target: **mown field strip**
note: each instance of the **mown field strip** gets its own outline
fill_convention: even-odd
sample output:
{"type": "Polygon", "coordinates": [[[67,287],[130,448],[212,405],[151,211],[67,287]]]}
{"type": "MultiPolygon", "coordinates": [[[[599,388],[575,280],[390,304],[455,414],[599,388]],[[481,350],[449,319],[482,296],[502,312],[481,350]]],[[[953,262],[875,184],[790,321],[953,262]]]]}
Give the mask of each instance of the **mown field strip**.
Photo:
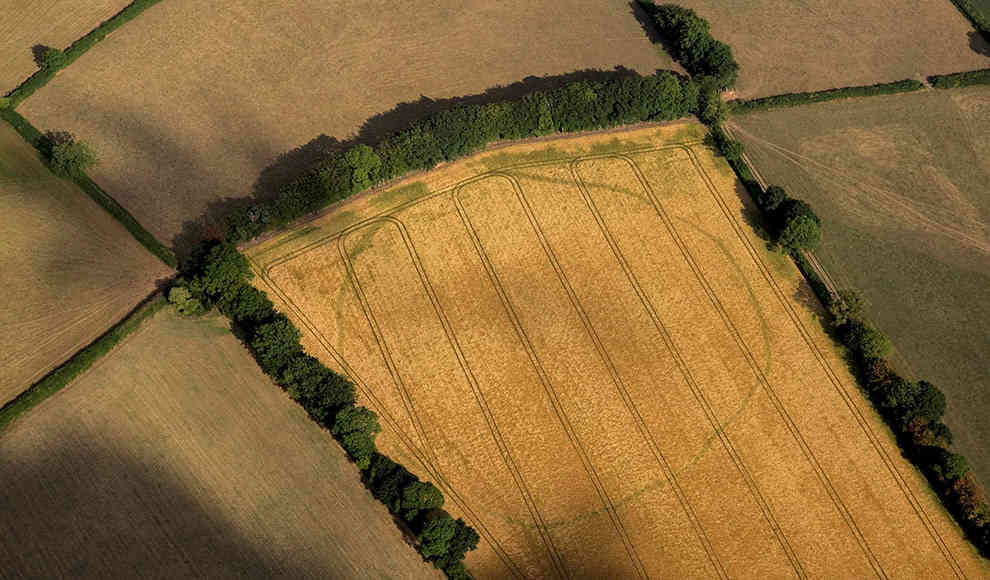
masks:
{"type": "MultiPolygon", "coordinates": [[[[727,206],[693,151],[689,151],[698,179],[710,195],[685,197],[679,204],[670,204],[674,211],[689,211],[691,199],[696,203],[707,202],[700,210],[700,214],[707,216],[718,210],[726,219],[710,222],[710,231],[726,242],[726,260],[744,266],[750,264],[751,271],[744,274],[747,279],[764,282],[757,287],[757,297],[762,285],[773,297],[764,303],[768,312],[783,310],[790,324],[785,323],[783,318],[767,316],[768,323],[790,333],[779,341],[781,352],[784,344],[804,344],[805,348],[793,350],[793,355],[784,359],[795,365],[787,375],[792,381],[795,377],[804,379],[803,387],[790,405],[792,412],[805,414],[802,424],[806,430],[815,429],[822,432],[822,436],[810,438],[811,443],[829,441],[828,446],[819,448],[818,456],[832,464],[830,481],[845,489],[845,498],[862,498],[864,489],[884,483],[894,483],[894,489],[879,491],[880,497],[904,497],[913,516],[906,520],[920,523],[951,572],[959,578],[965,575],[956,559],[891,460],[888,453],[817,345],[812,339],[798,316],[727,206]],[[816,383],[813,378],[818,371],[834,389],[827,391],[838,398],[833,404],[836,409],[846,408],[849,412],[821,414],[820,400],[810,404],[806,394],[816,383]],[[837,434],[861,431],[871,452],[863,453],[862,439],[841,437],[837,434]],[[848,468],[850,458],[865,466],[857,470],[848,468]],[[875,477],[885,470],[891,475],[890,479],[875,477]]],[[[864,529],[874,545],[887,544],[887,553],[892,554],[886,568],[902,567],[912,569],[908,561],[915,559],[915,566],[930,563],[931,558],[912,544],[898,546],[892,539],[893,535],[881,533],[879,522],[871,521],[864,529]]],[[[728,268],[711,265],[704,275],[715,278],[724,275],[728,268]]],[[[886,525],[903,519],[892,513],[881,522],[886,525]]],[[[719,284],[725,293],[738,281],[728,280],[719,284]]],[[[733,316],[739,317],[738,309],[733,316]]]]}

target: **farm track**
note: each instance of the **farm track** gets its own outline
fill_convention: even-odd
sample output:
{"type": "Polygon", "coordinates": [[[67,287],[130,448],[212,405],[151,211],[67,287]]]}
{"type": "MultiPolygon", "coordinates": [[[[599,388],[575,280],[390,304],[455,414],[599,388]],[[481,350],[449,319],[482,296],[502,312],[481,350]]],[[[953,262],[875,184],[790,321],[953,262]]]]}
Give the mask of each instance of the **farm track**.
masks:
{"type": "MultiPolygon", "coordinates": [[[[570,169],[582,195],[622,269],[678,365],[723,446],[745,481],[799,578],[807,575],[754,481],[694,379],[653,306],[649,301],[575,169],[582,160],[601,158],[621,159],[629,163],[662,221],[746,359],[856,539],[878,577],[888,577],[846,507],[765,376],[692,255],[633,159],[618,153],[570,158],[570,169]]],[[[269,277],[272,269],[336,238],[341,249],[343,237],[377,221],[387,221],[397,226],[414,265],[493,436],[533,518],[558,573],[567,578],[567,570],[532,499],[502,437],[475,378],[403,223],[390,215],[379,215],[362,221],[339,232],[314,241],[265,264],[251,263],[268,286],[280,296],[346,373],[352,377],[406,447],[410,450],[472,521],[517,578],[523,576],[498,543],[437,468],[432,450],[424,451],[396,428],[396,423],[371,391],[302,311],[269,277]]],[[[392,213],[448,193],[496,290],[570,438],[581,453],[589,475],[601,495],[613,524],[620,532],[641,575],[646,576],[613,504],[575,434],[544,369],[525,333],[519,319],[457,195],[467,183],[494,176],[507,177],[555,271],[612,376],[623,402],[635,418],[642,435],[650,439],[637,409],[622,387],[621,381],[541,230],[518,182],[504,171],[564,162],[563,159],[514,166],[474,177],[448,190],[430,194],[393,208],[392,213]]],[[[631,149],[629,154],[676,148],[685,151],[721,210],[794,325],[877,452],[958,578],[966,576],[860,411],[813,340],[716,189],[688,143],[671,147],[631,149]]],[[[666,463],[654,440],[649,444],[720,576],[726,574],[677,483],[676,474],[666,463]]],[[[371,314],[368,320],[391,373],[395,373],[391,355],[371,314]]],[[[351,265],[347,270],[367,316],[370,312],[351,265]]],[[[416,415],[406,392],[407,412],[416,415]]],[[[423,425],[414,417],[421,438],[423,425]]],[[[340,250],[346,264],[346,251],[340,250]]],[[[398,386],[402,379],[394,374],[398,386]]]]}

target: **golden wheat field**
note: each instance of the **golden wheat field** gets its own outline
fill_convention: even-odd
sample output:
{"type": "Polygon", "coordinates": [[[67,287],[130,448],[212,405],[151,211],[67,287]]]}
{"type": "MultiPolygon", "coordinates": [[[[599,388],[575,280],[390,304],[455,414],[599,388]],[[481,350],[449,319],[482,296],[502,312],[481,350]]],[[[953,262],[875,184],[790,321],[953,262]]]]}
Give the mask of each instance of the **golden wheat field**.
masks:
{"type": "Polygon", "coordinates": [[[442,576],[409,546],[383,506],[364,489],[342,449],[262,373],[245,347],[232,335],[223,317],[181,318],[168,309],[155,315],[79,379],[7,428],[0,436],[0,557],[2,578],[359,578],[438,579],[442,576]]]}
{"type": "Polygon", "coordinates": [[[1,0],[0,7],[0,51],[0,94],[5,94],[25,80],[37,70],[34,51],[35,45],[64,49],[129,4],[129,0],[10,0],[1,0]]]}
{"type": "Polygon", "coordinates": [[[126,229],[71,182],[56,178],[41,162],[36,152],[8,124],[0,123],[0,224],[4,232],[0,247],[0,261],[3,265],[0,318],[0,403],[6,402],[109,328],[155,289],[156,281],[169,275],[171,270],[139,244],[126,229]]]}
{"type": "Polygon", "coordinates": [[[406,2],[348,0],[341,2],[226,2],[220,11],[212,0],[171,0],[158,4],[96,46],[18,109],[39,128],[66,128],[92,143],[104,161],[90,175],[164,243],[182,246],[202,234],[201,216],[219,216],[226,199],[250,197],[256,189],[269,193],[274,184],[299,171],[328,148],[357,134],[372,141],[428,113],[451,106],[434,100],[476,95],[496,86],[529,81],[489,98],[500,101],[547,84],[533,77],[564,75],[582,79],[581,71],[622,66],[648,74],[659,68],[674,68],[673,62],[650,42],[625,0],[581,0],[565,4],[519,0],[406,2]]]}
{"type": "Polygon", "coordinates": [[[809,292],[790,263],[768,252],[742,221],[746,206],[728,166],[701,144],[701,126],[684,123],[625,132],[525,144],[487,152],[362,198],[248,249],[258,280],[304,330],[306,348],[357,382],[363,403],[376,410],[384,427],[379,448],[444,489],[450,510],[476,526],[484,541],[466,562],[478,578],[727,577],[973,577],[987,572],[873,415],[814,316],[809,292]]]}

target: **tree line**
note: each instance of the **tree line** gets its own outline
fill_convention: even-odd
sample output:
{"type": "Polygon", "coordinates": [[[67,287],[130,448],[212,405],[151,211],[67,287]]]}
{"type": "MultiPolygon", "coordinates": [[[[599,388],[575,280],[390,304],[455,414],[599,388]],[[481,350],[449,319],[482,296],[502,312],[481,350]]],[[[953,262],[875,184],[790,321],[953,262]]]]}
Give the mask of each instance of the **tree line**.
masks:
{"type": "Polygon", "coordinates": [[[373,186],[415,170],[425,170],[478,151],[494,141],[512,140],[555,133],[598,129],[646,121],[672,120],[695,114],[699,100],[699,86],[689,78],[665,70],[652,75],[632,75],[618,79],[573,82],[554,90],[533,92],[517,100],[478,105],[463,105],[435,114],[381,140],[376,146],[358,145],[329,156],[320,163],[317,169],[282,187],[276,199],[256,204],[231,214],[227,219],[227,239],[236,242],[248,240],[271,228],[283,226],[300,217],[373,186]]]}
{"type": "Polygon", "coordinates": [[[231,319],[262,369],[308,412],[309,416],[333,435],[358,466],[363,480],[375,498],[385,504],[391,513],[401,518],[416,537],[417,549],[422,556],[455,580],[471,578],[462,563],[466,553],[477,546],[480,535],[460,518],[455,519],[443,509],[444,495],[432,483],[421,481],[407,469],[378,452],[374,439],[381,429],[375,412],[357,404],[354,384],[305,352],[300,342],[301,333],[287,316],[277,311],[266,293],[248,283],[254,275],[246,258],[229,242],[210,241],[203,244],[183,266],[182,275],[169,290],[168,301],[183,315],[198,315],[214,307],[231,319]]]}

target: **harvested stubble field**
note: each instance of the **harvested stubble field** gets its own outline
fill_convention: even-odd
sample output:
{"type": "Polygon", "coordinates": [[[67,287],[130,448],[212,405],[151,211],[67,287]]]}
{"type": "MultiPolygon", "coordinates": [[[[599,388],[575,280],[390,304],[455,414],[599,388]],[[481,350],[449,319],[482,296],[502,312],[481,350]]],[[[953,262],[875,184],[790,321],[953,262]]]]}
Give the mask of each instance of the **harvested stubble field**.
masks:
{"type": "Polygon", "coordinates": [[[36,152],[7,123],[0,123],[0,224],[5,234],[0,245],[0,262],[3,266],[3,305],[0,312],[0,404],[10,400],[46,373],[104,332],[154,290],[156,281],[169,275],[170,270],[138,243],[130,233],[72,183],[55,177],[41,162],[36,152]]]}
{"type": "Polygon", "coordinates": [[[340,447],[266,377],[219,316],[183,320],[168,310],[156,315],[81,378],[0,434],[0,514],[0,556],[4,578],[442,578],[404,540],[384,507],[370,496],[340,447]]]}
{"type": "Polygon", "coordinates": [[[63,49],[127,6],[131,0],[2,0],[0,4],[0,59],[4,66],[0,67],[0,96],[13,89],[37,70],[33,48],[38,45],[63,49]]]}
{"type": "MultiPolygon", "coordinates": [[[[717,0],[683,0],[680,4],[694,9],[711,23],[713,36],[731,45],[743,72],[735,85],[739,97],[748,98],[891,81],[987,67],[990,59],[972,47],[974,30],[968,20],[947,0],[916,0],[908,3],[892,0],[871,1],[853,0],[811,0],[796,2],[777,0],[749,0],[745,2],[728,2],[717,0]]],[[[982,50],[982,40],[974,46],[982,50]]]]}
{"type": "Polygon", "coordinates": [[[675,65],[650,42],[624,0],[582,0],[566,3],[511,1],[369,2],[227,2],[222,11],[210,0],[168,0],[136,18],[63,72],[18,109],[38,126],[67,128],[92,143],[105,161],[91,176],[163,242],[182,246],[197,234],[183,225],[220,212],[216,204],[264,190],[314,159],[337,139],[346,140],[360,132],[362,138],[371,139],[404,127],[409,119],[437,107],[429,101],[477,94],[533,76],[560,75],[586,69],[610,70],[619,65],[645,73],[675,65]]]}
{"type": "Polygon", "coordinates": [[[480,578],[535,577],[865,577],[972,576],[987,572],[864,401],[808,306],[810,293],[789,261],[768,253],[740,220],[749,209],[728,166],[700,144],[701,126],[683,124],[507,147],[457,162],[377,194],[358,197],[322,217],[247,249],[263,287],[303,329],[306,348],[356,380],[362,401],[377,411],[384,428],[378,447],[446,491],[447,508],[476,527],[484,540],[466,564],[480,578]]]}
{"type": "Polygon", "coordinates": [[[958,446],[984,481],[990,478],[990,424],[986,419],[990,406],[990,378],[987,374],[986,353],[990,344],[990,178],[990,88],[970,88],[861,99],[743,116],[734,120],[737,134],[745,143],[752,162],[768,181],[783,185],[793,195],[806,199],[825,220],[825,236],[817,256],[839,285],[860,289],[872,303],[869,314],[892,339],[897,350],[895,360],[904,372],[936,383],[948,396],[947,422],[952,429],[958,446]]]}

